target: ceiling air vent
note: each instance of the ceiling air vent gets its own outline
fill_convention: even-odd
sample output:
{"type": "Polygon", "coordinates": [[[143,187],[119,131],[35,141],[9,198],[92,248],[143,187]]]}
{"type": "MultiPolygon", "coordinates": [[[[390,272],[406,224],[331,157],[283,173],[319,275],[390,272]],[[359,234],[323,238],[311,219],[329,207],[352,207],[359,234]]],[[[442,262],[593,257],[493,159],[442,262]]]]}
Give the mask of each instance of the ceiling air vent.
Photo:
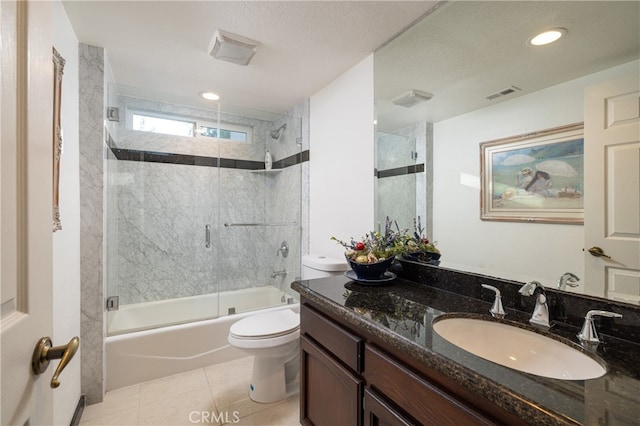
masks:
{"type": "Polygon", "coordinates": [[[419,103],[430,100],[434,96],[431,94],[423,91],[412,89],[407,92],[402,94],[391,101],[394,105],[402,106],[407,108],[411,108],[419,103]]]}
{"type": "Polygon", "coordinates": [[[486,99],[491,100],[493,100],[500,97],[508,95],[517,91],[520,91],[521,89],[515,86],[511,86],[509,87],[501,90],[487,96],[486,99]]]}

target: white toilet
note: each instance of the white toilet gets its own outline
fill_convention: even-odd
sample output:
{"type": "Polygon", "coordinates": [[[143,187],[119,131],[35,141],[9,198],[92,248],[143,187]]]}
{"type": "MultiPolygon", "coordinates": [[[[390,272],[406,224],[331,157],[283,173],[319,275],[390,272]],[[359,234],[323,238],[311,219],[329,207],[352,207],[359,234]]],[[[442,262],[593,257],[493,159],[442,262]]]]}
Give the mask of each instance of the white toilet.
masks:
{"type": "MultiPolygon", "coordinates": [[[[299,371],[299,332],[300,319],[299,314],[290,309],[284,309],[248,316],[231,325],[228,342],[233,346],[255,357],[250,385],[250,398],[257,402],[266,403],[278,401],[299,392],[299,383],[295,380],[299,371]]],[[[303,279],[318,278],[341,274],[349,268],[345,261],[321,256],[305,255],[302,260],[303,268],[302,275],[303,279]]]]}
{"type": "Polygon", "coordinates": [[[309,254],[302,257],[302,279],[310,279],[341,275],[350,268],[345,259],[339,259],[323,256],[309,254]]]}

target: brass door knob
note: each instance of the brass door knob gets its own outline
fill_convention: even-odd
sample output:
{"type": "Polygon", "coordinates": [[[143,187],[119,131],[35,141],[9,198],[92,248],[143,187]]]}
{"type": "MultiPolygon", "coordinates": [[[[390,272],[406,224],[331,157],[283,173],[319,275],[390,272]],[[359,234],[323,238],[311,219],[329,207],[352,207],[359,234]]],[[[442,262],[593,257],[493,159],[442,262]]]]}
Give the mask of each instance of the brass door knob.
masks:
{"type": "Polygon", "coordinates": [[[606,255],[603,250],[599,247],[597,247],[595,246],[587,250],[592,255],[596,257],[603,257],[609,259],[611,259],[610,256],[606,255]]]}
{"type": "Polygon", "coordinates": [[[32,371],[37,375],[44,373],[48,367],[51,360],[56,359],[61,360],[51,380],[51,388],[57,388],[60,384],[59,377],[62,372],[76,353],[80,342],[77,336],[70,340],[69,344],[53,347],[51,337],[44,337],[39,340],[34,350],[32,358],[32,371]]]}

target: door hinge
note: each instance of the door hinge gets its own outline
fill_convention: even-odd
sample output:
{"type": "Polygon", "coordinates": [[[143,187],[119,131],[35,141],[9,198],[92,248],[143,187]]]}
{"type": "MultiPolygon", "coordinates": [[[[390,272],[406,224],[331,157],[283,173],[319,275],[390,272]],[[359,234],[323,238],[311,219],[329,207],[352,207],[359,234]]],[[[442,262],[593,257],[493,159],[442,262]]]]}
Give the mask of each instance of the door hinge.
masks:
{"type": "Polygon", "coordinates": [[[106,298],[106,309],[107,311],[111,311],[118,310],[119,308],[119,296],[111,296],[106,298]]]}

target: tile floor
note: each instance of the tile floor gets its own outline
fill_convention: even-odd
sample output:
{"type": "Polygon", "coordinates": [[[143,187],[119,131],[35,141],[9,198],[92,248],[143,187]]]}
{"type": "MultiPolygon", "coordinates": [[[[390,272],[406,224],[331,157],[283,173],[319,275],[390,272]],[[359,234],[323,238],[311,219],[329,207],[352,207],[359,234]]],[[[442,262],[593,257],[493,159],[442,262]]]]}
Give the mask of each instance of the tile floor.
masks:
{"type": "Polygon", "coordinates": [[[116,425],[120,426],[139,425],[209,425],[288,426],[299,425],[299,395],[294,396],[286,400],[269,404],[256,403],[249,399],[247,390],[253,363],[253,356],[239,359],[175,375],[138,384],[106,393],[103,402],[85,407],[80,425],[116,425]]]}

